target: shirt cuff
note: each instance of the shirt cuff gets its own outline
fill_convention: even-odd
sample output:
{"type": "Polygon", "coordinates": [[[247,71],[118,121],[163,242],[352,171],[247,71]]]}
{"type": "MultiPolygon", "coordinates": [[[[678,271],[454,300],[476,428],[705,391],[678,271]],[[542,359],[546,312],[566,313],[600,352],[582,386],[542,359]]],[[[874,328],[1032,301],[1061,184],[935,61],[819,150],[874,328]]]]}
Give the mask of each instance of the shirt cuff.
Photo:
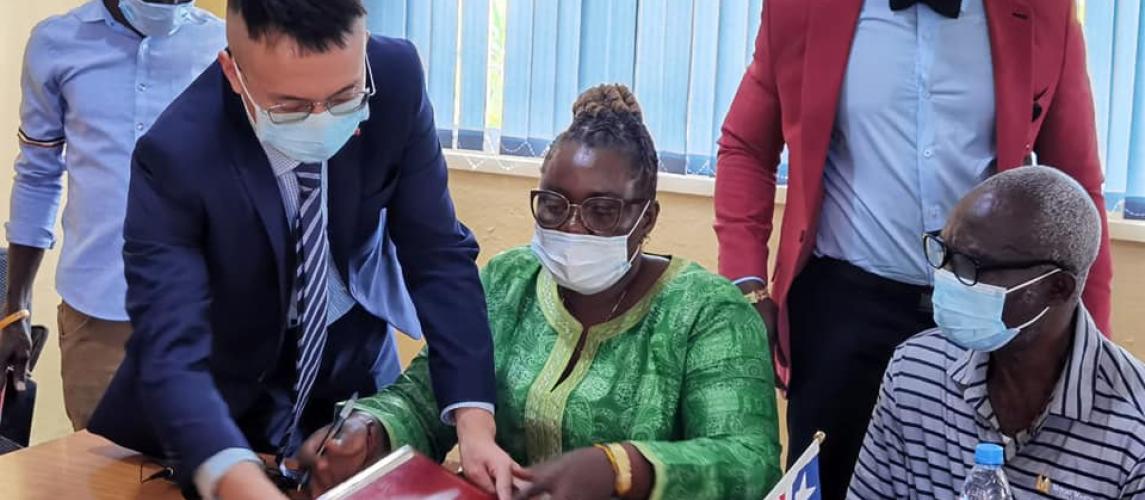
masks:
{"type": "Polygon", "coordinates": [[[485,410],[492,414],[495,414],[495,407],[493,404],[480,402],[460,402],[447,406],[441,413],[441,419],[443,423],[450,426],[455,425],[455,420],[453,414],[454,410],[462,408],[475,408],[485,410]]]}
{"type": "Polygon", "coordinates": [[[738,286],[739,285],[750,282],[757,282],[762,285],[766,287],[767,283],[765,279],[755,276],[748,276],[733,280],[733,284],[738,286]]]}
{"type": "Polygon", "coordinates": [[[49,249],[53,248],[55,241],[53,230],[26,224],[13,220],[5,224],[7,240],[11,244],[19,245],[43,249],[49,249]]]}
{"type": "Polygon", "coordinates": [[[245,448],[227,448],[215,454],[201,464],[196,470],[194,476],[194,483],[201,497],[205,500],[215,500],[218,484],[222,477],[235,466],[244,462],[252,462],[262,466],[263,462],[253,451],[245,448]]]}

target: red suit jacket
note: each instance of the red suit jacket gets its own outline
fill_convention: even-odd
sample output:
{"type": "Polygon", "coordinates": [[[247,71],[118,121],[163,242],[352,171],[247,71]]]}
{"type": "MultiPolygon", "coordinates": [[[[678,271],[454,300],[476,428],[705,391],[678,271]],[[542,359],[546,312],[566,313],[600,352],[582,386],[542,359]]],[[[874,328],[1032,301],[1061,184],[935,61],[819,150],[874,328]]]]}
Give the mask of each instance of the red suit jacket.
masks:
{"type": "MultiPolygon", "coordinates": [[[[789,151],[789,181],[771,294],[780,307],[779,328],[773,345],[779,382],[787,384],[789,336],[786,297],[792,283],[813,252],[823,193],[823,172],[841,86],[863,0],[769,0],[766,4],[752,62],[741,83],[722,130],[715,190],[715,228],[719,241],[719,270],[731,280],[748,276],[766,277],[779,157],[785,143],[789,151]]],[[[1092,94],[1086,68],[1084,43],[1073,0],[985,0],[995,78],[997,163],[1000,171],[1021,166],[1030,152],[1036,152],[1040,163],[1060,168],[1082,184],[1102,210],[1103,234],[1107,232],[1092,94]]],[[[1100,253],[1082,297],[1102,331],[1109,332],[1112,268],[1108,238],[1104,235],[1100,253]]]]}

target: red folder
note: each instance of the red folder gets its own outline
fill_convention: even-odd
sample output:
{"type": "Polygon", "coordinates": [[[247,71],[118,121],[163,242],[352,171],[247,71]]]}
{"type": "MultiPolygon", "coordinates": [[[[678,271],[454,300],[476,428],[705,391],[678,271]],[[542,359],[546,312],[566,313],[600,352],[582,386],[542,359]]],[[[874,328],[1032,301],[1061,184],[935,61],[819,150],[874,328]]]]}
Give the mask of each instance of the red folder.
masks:
{"type": "Polygon", "coordinates": [[[318,500],[356,500],[379,499],[408,500],[489,500],[495,498],[458,475],[451,472],[408,446],[404,446],[321,496],[318,500]]]}

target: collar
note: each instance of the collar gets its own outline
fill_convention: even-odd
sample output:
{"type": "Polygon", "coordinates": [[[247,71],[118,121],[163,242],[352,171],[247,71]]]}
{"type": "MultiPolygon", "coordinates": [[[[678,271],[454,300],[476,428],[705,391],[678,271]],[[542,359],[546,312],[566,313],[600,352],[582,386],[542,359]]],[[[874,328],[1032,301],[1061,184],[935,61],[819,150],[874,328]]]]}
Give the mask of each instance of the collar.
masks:
{"type": "MultiPolygon", "coordinates": [[[[265,154],[275,177],[280,177],[293,171],[301,162],[294,160],[271,145],[260,140],[259,143],[265,154]]],[[[257,141],[257,134],[255,131],[255,123],[251,117],[245,103],[245,99],[239,94],[242,111],[250,128],[252,135],[255,135],[257,141]]]]}
{"type": "Polygon", "coordinates": [[[103,22],[114,31],[130,35],[138,39],[142,40],[139,34],[129,27],[117,21],[102,0],[90,0],[88,3],[81,7],[77,13],[78,18],[85,23],[103,22]]]}
{"type": "Polygon", "coordinates": [[[272,146],[268,144],[260,142],[261,145],[266,155],[275,177],[279,177],[293,171],[301,162],[290,158],[272,146]]]}
{"type": "MultiPolygon", "coordinates": [[[[587,333],[588,339],[594,342],[601,342],[631,329],[644,320],[659,295],[664,288],[688,268],[690,262],[682,258],[672,257],[667,268],[639,301],[613,318],[589,328],[587,333]]],[[[541,265],[539,271],[539,275],[536,284],[536,294],[538,306],[550,326],[557,332],[558,336],[570,342],[570,347],[576,344],[585,329],[566,307],[559,291],[559,286],[551,273],[541,265]]]]}
{"type": "Polygon", "coordinates": [[[262,141],[257,138],[256,124],[249,111],[246,104],[246,99],[240,94],[238,98],[243,115],[246,119],[251,134],[255,136],[264,152],[272,169],[272,172],[276,178],[291,172],[302,163],[289,157],[271,145],[262,141]]]}
{"type": "MultiPolygon", "coordinates": [[[[1091,316],[1083,306],[1079,304],[1073,341],[1069,356],[1053,392],[1047,410],[1048,414],[1074,420],[1087,420],[1093,410],[1095,393],[1094,386],[1097,377],[1102,337],[1091,316]]],[[[993,413],[984,409],[989,408],[986,382],[990,353],[966,350],[947,371],[948,375],[962,390],[964,400],[981,413],[993,413]]]]}
{"type": "Polygon", "coordinates": [[[110,23],[118,24],[112,16],[110,11],[107,9],[102,0],[90,0],[75,10],[75,16],[82,22],[89,23],[103,21],[110,23]]]}
{"type": "MultiPolygon", "coordinates": [[[[968,11],[967,4],[969,0],[890,0],[889,4],[892,11],[900,11],[917,6],[920,8],[924,6],[930,9],[937,14],[951,18],[957,18],[968,11]],[[950,4],[954,1],[958,1],[958,4],[954,10],[950,4]]],[[[978,5],[980,8],[982,2],[979,0],[978,5]]]]}

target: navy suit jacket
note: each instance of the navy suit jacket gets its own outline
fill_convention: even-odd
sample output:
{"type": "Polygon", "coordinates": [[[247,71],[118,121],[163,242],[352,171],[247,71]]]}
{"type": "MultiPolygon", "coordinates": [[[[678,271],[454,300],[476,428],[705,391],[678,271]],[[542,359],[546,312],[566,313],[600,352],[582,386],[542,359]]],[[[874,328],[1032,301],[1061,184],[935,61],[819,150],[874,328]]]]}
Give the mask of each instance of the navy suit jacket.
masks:
{"type": "MultiPolygon", "coordinates": [[[[250,446],[235,419],[251,411],[265,378],[276,368],[284,342],[296,342],[285,333],[295,259],[293,242],[276,179],[249,123],[240,97],[233,93],[220,67],[215,63],[182,94],[139,141],[134,154],[124,237],[127,307],[134,330],[123,363],[90,422],[90,430],[127,447],[176,461],[180,482],[187,484],[198,465],[225,448],[250,446]]],[[[483,291],[475,261],[479,249],[471,233],[457,221],[447,187],[447,170],[437,137],[419,58],[410,42],[373,36],[367,48],[378,92],[370,101],[370,118],[328,164],[328,233],[334,264],[363,308],[383,318],[390,298],[385,255],[394,250],[430,349],[430,368],[439,409],[458,402],[495,402],[492,349],[483,291]],[[382,241],[392,237],[392,250],[382,241]]],[[[378,356],[385,329],[342,333],[328,342],[326,362],[333,361],[331,378],[340,380],[342,366],[362,367],[361,356],[378,356]]]]}

